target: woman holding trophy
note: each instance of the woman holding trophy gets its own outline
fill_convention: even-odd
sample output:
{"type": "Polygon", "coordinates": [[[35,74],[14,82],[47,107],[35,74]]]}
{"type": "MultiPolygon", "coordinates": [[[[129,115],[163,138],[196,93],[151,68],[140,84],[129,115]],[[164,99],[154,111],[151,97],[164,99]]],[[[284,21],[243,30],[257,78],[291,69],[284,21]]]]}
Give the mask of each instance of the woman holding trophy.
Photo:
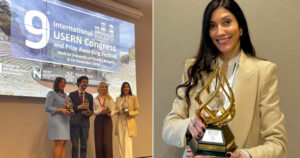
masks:
{"type": "Polygon", "coordinates": [[[131,158],[133,157],[132,150],[132,137],[137,135],[137,130],[135,118],[139,113],[140,109],[137,97],[133,95],[132,94],[131,88],[128,82],[124,82],[121,87],[121,94],[116,100],[117,111],[118,116],[116,126],[116,135],[118,135],[119,141],[119,149],[121,157],[122,158],[131,158]]]}
{"type": "Polygon", "coordinates": [[[66,148],[65,150],[65,145],[67,140],[70,140],[70,133],[69,116],[71,113],[69,110],[64,107],[68,97],[64,90],[66,84],[66,80],[64,78],[58,77],[54,80],[53,91],[50,91],[47,95],[45,105],[45,110],[50,113],[48,121],[48,139],[50,140],[54,140],[55,145],[53,155],[54,158],[65,158],[66,148]]]}
{"type": "Polygon", "coordinates": [[[163,140],[169,144],[180,147],[184,147],[190,142],[197,144],[196,148],[203,148],[210,146],[207,151],[203,152],[200,150],[191,149],[186,148],[184,157],[188,157],[202,153],[207,156],[195,156],[200,158],[212,156],[211,152],[219,142],[209,143],[209,136],[204,138],[208,129],[216,133],[218,130],[213,131],[210,127],[214,126],[219,128],[224,127],[229,127],[234,138],[225,148],[225,156],[233,158],[287,158],[287,134],[285,128],[285,118],[279,107],[278,82],[277,65],[269,61],[263,60],[255,56],[255,51],[250,39],[247,23],[243,13],[238,4],[233,0],[212,0],[205,9],[202,26],[202,31],[200,47],[198,54],[194,59],[187,60],[185,64],[185,72],[182,79],[182,83],[176,88],[177,97],[174,102],[172,110],[165,118],[163,130],[163,140]],[[237,144],[231,150],[227,151],[233,144],[237,144]],[[201,144],[205,140],[207,144],[201,144]]]}
{"type": "Polygon", "coordinates": [[[115,112],[115,105],[113,100],[111,96],[109,95],[108,90],[108,86],[105,82],[101,82],[98,86],[97,91],[98,91],[98,95],[94,100],[94,113],[96,117],[94,121],[94,128],[95,142],[96,158],[113,158],[112,139],[112,121],[111,117],[115,112]]]}

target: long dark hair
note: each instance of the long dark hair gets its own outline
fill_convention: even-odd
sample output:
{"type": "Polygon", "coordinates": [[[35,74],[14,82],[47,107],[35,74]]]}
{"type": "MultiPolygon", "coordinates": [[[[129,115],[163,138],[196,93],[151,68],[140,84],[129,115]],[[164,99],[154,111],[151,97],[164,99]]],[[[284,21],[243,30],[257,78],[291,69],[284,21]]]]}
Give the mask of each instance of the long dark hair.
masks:
{"type": "Polygon", "coordinates": [[[129,91],[129,95],[132,95],[131,87],[129,83],[127,82],[123,82],[121,88],[121,92],[120,97],[123,97],[124,95],[124,90],[123,90],[125,87],[125,85],[128,85],[130,89],[129,91]]]}
{"type": "Polygon", "coordinates": [[[255,57],[255,51],[250,39],[247,23],[244,15],[241,9],[237,3],[233,0],[212,0],[207,6],[205,10],[202,25],[202,29],[200,47],[197,55],[195,58],[195,62],[188,68],[187,73],[187,81],[181,84],[176,87],[176,94],[180,99],[184,99],[178,94],[178,88],[185,88],[185,99],[189,107],[191,103],[189,94],[190,90],[198,85],[198,81],[200,80],[203,87],[204,84],[203,73],[208,73],[212,72],[212,62],[217,58],[219,51],[212,41],[209,35],[210,26],[210,22],[212,14],[217,8],[222,7],[230,11],[234,15],[237,20],[239,27],[243,32],[240,38],[240,48],[247,54],[255,57]]]}
{"type": "MultiPolygon", "coordinates": [[[[55,82],[54,80],[53,88],[55,92],[59,92],[59,86],[58,88],[59,84],[63,81],[66,82],[66,80],[64,78],[60,77],[56,77],[55,82]]],[[[61,92],[64,93],[64,90],[61,92]]]]}

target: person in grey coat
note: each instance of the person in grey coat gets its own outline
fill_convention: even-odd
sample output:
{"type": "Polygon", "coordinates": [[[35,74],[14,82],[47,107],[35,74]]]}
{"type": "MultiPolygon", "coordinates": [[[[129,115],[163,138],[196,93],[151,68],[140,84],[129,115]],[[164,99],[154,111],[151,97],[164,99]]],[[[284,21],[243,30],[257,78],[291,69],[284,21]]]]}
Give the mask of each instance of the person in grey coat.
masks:
{"type": "Polygon", "coordinates": [[[46,101],[45,104],[45,110],[51,114],[49,114],[48,125],[48,139],[50,140],[54,140],[55,146],[53,153],[53,157],[56,158],[65,158],[66,152],[65,145],[67,140],[70,140],[70,129],[69,120],[70,120],[69,116],[71,113],[69,110],[64,108],[64,105],[68,97],[66,93],[64,93],[64,89],[66,84],[66,80],[64,78],[58,77],[55,80],[53,87],[53,91],[50,91],[47,95],[46,101]]]}

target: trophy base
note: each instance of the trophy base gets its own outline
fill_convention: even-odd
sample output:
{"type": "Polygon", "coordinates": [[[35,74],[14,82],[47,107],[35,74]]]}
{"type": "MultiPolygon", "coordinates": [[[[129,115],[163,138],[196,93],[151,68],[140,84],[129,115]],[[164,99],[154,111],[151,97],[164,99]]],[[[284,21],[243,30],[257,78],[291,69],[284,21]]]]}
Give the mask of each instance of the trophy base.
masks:
{"type": "Polygon", "coordinates": [[[76,112],[73,110],[75,109],[66,108],[67,110],[68,111],[72,113],[76,112]]]}
{"type": "Polygon", "coordinates": [[[226,153],[229,152],[233,152],[237,149],[237,145],[235,144],[234,137],[231,131],[228,126],[229,125],[225,125],[220,128],[218,127],[207,127],[205,132],[202,138],[198,141],[193,138],[188,141],[188,144],[195,156],[196,155],[214,156],[217,157],[226,157],[226,153]]]}

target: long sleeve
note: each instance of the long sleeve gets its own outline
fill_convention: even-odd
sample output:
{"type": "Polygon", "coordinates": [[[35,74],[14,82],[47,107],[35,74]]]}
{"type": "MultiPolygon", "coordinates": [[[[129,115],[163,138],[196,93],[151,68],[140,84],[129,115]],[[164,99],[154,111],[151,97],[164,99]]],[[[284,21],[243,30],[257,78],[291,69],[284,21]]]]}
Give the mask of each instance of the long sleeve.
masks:
{"type": "Polygon", "coordinates": [[[52,91],[51,93],[50,91],[47,95],[45,105],[45,111],[50,113],[54,114],[56,110],[56,107],[53,106],[54,98],[52,91]]]}
{"type": "MultiPolygon", "coordinates": [[[[188,126],[190,119],[188,113],[188,106],[185,100],[181,100],[181,99],[177,97],[173,102],[173,106],[171,112],[167,114],[166,119],[165,117],[162,133],[162,137],[163,139],[167,144],[179,147],[183,147],[186,146],[186,134],[188,127],[188,126]]],[[[180,83],[183,83],[187,81],[187,73],[186,73],[189,66],[188,63],[192,63],[188,61],[187,61],[185,65],[185,72],[182,78],[182,82],[180,83]]],[[[184,91],[181,87],[178,92],[181,97],[184,98],[184,91]]]]}
{"type": "MultiPolygon", "coordinates": [[[[103,109],[100,104],[97,98],[95,98],[94,101],[94,114],[97,115],[101,114],[103,110],[103,109]]],[[[111,115],[114,115],[116,113],[115,108],[115,104],[113,100],[114,99],[109,99],[105,104],[105,106],[109,107],[111,111],[111,115]]]]}
{"type": "Polygon", "coordinates": [[[101,113],[102,112],[102,108],[99,104],[97,100],[97,98],[95,98],[93,103],[94,107],[94,113],[93,114],[97,115],[101,113]]]}
{"type": "Polygon", "coordinates": [[[133,111],[131,111],[129,112],[129,116],[135,116],[139,114],[140,108],[139,103],[137,97],[137,96],[132,97],[134,98],[134,102],[132,103],[134,103],[133,107],[133,111]]]}
{"type": "Polygon", "coordinates": [[[167,144],[179,147],[184,147],[186,144],[186,134],[188,126],[190,119],[187,114],[187,104],[183,102],[185,101],[178,99],[180,98],[176,98],[173,103],[173,107],[171,111],[166,117],[164,121],[163,129],[162,134],[163,139],[167,144]]]}
{"type": "Polygon", "coordinates": [[[75,99],[78,94],[75,94],[78,92],[76,91],[73,92],[72,91],[69,95],[69,97],[74,105],[73,108],[73,109],[75,112],[76,113],[81,112],[80,108],[79,110],[78,107],[78,103],[77,105],[75,101],[77,101],[75,99]]]}
{"type": "Polygon", "coordinates": [[[260,107],[261,125],[261,129],[260,133],[262,138],[264,142],[263,144],[252,148],[244,149],[254,158],[286,158],[288,153],[287,144],[287,134],[285,128],[285,119],[283,114],[281,113],[279,105],[280,98],[278,92],[278,85],[277,66],[272,63],[266,68],[265,73],[265,77],[263,80],[264,82],[261,90],[260,107]]]}
{"type": "Polygon", "coordinates": [[[116,113],[116,107],[114,102],[113,99],[110,99],[109,102],[109,106],[111,110],[111,115],[115,115],[116,113]]]}

